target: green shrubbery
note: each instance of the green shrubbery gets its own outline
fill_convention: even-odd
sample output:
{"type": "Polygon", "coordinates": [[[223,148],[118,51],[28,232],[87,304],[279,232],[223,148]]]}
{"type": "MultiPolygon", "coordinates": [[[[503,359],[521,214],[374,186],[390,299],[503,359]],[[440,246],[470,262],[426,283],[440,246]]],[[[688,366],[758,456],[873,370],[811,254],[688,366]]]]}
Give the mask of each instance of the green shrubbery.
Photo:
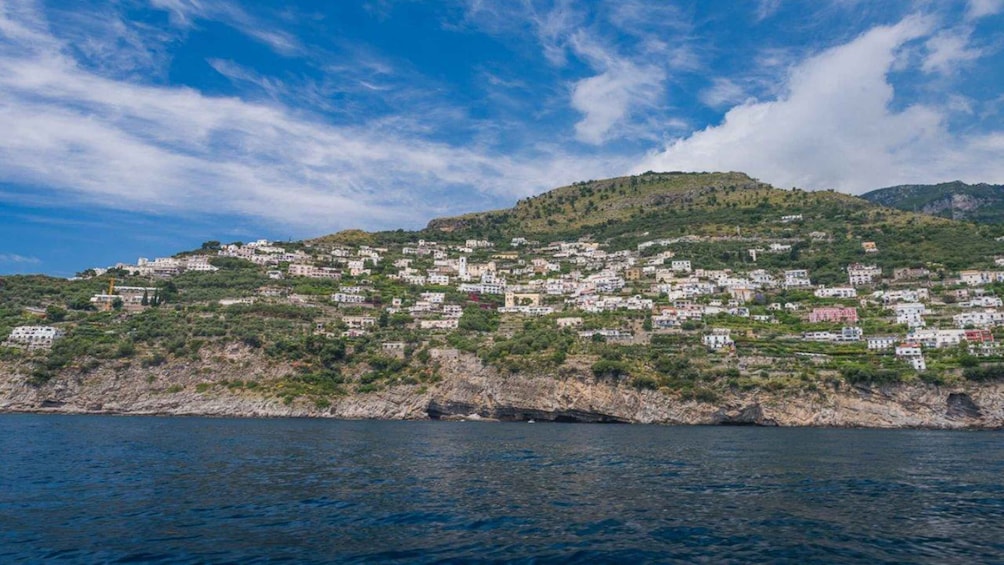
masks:
{"type": "Polygon", "coordinates": [[[1004,379],[1004,364],[993,364],[974,367],[970,367],[963,370],[963,377],[967,380],[979,382],[994,381],[1004,379]]]}

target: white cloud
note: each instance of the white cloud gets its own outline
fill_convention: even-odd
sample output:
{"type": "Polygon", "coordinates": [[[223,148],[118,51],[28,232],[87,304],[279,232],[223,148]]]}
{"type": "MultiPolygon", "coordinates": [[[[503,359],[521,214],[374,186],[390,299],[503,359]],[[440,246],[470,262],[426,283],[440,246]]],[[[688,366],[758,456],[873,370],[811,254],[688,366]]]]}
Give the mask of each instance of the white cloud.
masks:
{"type": "Polygon", "coordinates": [[[42,260],[36,257],[26,257],[23,255],[19,255],[15,253],[0,253],[0,263],[15,263],[21,265],[36,265],[42,262],[42,260]]]}
{"type": "Polygon", "coordinates": [[[556,0],[501,3],[481,0],[466,0],[465,20],[490,33],[507,33],[521,36],[527,23],[547,62],[556,67],[572,67],[568,63],[570,57],[587,64],[590,70],[589,76],[568,80],[566,102],[583,116],[574,124],[576,140],[593,145],[601,145],[613,139],[660,140],[665,129],[674,129],[684,122],[678,119],[668,120],[672,127],[651,131],[653,110],[664,107],[665,84],[671,71],[698,71],[701,67],[701,59],[693,46],[691,13],[670,3],[641,0],[620,0],[595,3],[586,8],[569,0],[556,0]]]}
{"type": "Polygon", "coordinates": [[[780,8],[781,0],[759,0],[756,11],[756,21],[763,21],[771,16],[780,8]]]}
{"type": "Polygon", "coordinates": [[[970,0],[967,7],[967,11],[966,15],[967,19],[973,20],[999,13],[1004,9],[1004,0],[970,0]]]}
{"type": "Polygon", "coordinates": [[[234,28],[254,39],[269,46],[278,53],[285,55],[292,55],[301,52],[303,48],[295,37],[283,31],[271,28],[266,23],[253,18],[237,4],[221,0],[150,0],[151,5],[168,12],[174,24],[184,27],[191,27],[199,20],[212,20],[221,22],[234,28]]]}
{"type": "Polygon", "coordinates": [[[0,253],[0,263],[30,264],[37,264],[41,263],[41,260],[35,257],[27,256],[23,256],[18,254],[6,253],[0,253]]]}
{"type": "Polygon", "coordinates": [[[662,84],[666,76],[663,68],[653,65],[640,65],[610,52],[594,42],[584,33],[577,33],[571,43],[576,53],[590,61],[591,65],[601,71],[600,74],[577,81],[572,88],[571,105],[585,116],[575,125],[577,139],[592,144],[600,144],[608,138],[616,126],[630,117],[631,112],[643,107],[654,105],[663,92],[662,84]]]}
{"type": "MultiPolygon", "coordinates": [[[[485,197],[501,202],[535,193],[558,182],[605,176],[626,168],[626,162],[610,158],[583,159],[553,147],[533,149],[518,156],[502,156],[479,146],[457,146],[427,140],[416,128],[393,119],[337,126],[277,104],[254,103],[231,97],[211,97],[190,89],[142,85],[104,77],[80,66],[56,40],[42,32],[44,22],[28,25],[16,15],[0,18],[0,172],[0,181],[20,184],[59,194],[65,203],[85,202],[115,209],[165,213],[217,212],[242,214],[309,230],[414,226],[438,213],[481,208],[485,197]]],[[[240,70],[217,61],[217,67],[234,75],[240,70]]]]}
{"type": "Polygon", "coordinates": [[[699,98],[703,104],[713,108],[718,108],[735,104],[743,101],[748,97],[744,89],[732,80],[727,78],[720,77],[713,80],[712,86],[700,92],[699,98]]]}
{"type": "Polygon", "coordinates": [[[959,64],[980,58],[983,54],[981,50],[969,47],[970,32],[966,30],[946,30],[927,40],[925,45],[929,53],[922,63],[922,70],[927,73],[936,72],[944,74],[948,74],[958,69],[959,64]]]}
{"type": "Polygon", "coordinates": [[[673,142],[662,151],[645,158],[634,170],[741,170],[779,186],[815,189],[831,188],[854,193],[888,185],[910,182],[931,182],[958,178],[973,181],[1004,181],[1004,145],[1000,134],[967,137],[950,134],[946,125],[948,109],[918,104],[898,110],[893,108],[894,91],[887,77],[903,44],[931,34],[932,21],[911,16],[895,25],[875,28],[844,45],[838,46],[802,62],[789,74],[787,94],[769,102],[747,102],[730,109],[722,123],[673,142]]]}

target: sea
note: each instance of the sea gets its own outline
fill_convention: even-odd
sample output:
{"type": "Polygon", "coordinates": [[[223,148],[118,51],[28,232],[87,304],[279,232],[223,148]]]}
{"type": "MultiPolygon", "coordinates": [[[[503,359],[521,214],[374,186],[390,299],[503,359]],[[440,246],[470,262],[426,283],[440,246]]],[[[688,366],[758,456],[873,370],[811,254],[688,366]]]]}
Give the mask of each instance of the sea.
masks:
{"type": "Polygon", "coordinates": [[[0,563],[800,563],[1004,563],[1004,433],[990,432],[454,422],[335,421],[316,419],[234,419],[169,417],[27,415],[0,415],[0,563]]]}

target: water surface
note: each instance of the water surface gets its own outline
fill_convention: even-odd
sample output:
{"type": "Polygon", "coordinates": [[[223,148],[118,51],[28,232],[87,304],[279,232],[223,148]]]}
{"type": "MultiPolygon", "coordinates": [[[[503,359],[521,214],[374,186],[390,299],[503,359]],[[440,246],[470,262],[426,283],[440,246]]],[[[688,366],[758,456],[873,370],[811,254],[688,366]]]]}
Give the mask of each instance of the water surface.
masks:
{"type": "Polygon", "coordinates": [[[379,562],[500,561],[573,562],[782,562],[947,563],[1004,562],[1004,435],[998,432],[957,432],[418,422],[333,421],[26,415],[0,415],[0,562],[379,562]]]}

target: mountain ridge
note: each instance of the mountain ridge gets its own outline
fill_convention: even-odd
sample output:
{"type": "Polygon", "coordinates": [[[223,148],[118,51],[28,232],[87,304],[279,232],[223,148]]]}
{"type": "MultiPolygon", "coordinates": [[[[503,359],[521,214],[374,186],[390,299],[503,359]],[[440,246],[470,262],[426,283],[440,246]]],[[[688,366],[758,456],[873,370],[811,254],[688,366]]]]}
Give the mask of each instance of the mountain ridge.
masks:
{"type": "Polygon", "coordinates": [[[892,186],[871,191],[861,195],[861,198],[884,206],[952,219],[972,221],[979,223],[1004,223],[1004,185],[984,183],[970,184],[957,180],[949,182],[934,184],[912,184],[892,186]]]}

